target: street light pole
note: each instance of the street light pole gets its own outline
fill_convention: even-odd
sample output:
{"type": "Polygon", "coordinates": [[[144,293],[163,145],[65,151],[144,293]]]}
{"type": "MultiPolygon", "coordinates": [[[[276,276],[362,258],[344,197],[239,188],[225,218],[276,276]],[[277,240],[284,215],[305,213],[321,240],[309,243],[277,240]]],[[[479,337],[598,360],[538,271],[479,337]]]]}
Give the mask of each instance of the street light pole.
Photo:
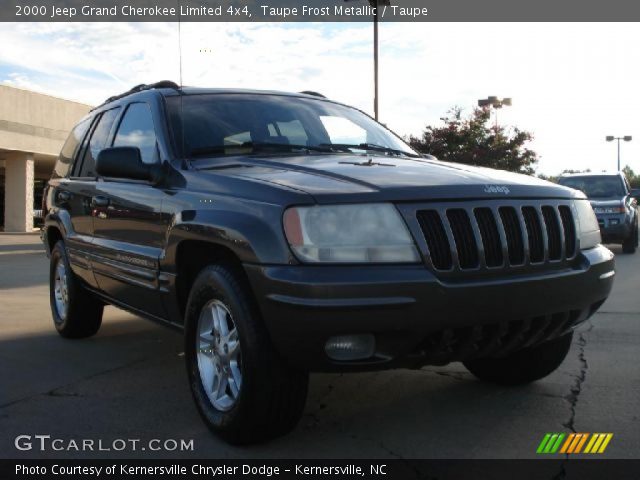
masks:
{"type": "Polygon", "coordinates": [[[626,142],[628,142],[632,140],[632,136],[628,135],[623,137],[607,136],[605,138],[607,142],[610,142],[614,140],[617,140],[617,171],[619,172],[621,171],[620,152],[620,141],[622,140],[626,142]]]}

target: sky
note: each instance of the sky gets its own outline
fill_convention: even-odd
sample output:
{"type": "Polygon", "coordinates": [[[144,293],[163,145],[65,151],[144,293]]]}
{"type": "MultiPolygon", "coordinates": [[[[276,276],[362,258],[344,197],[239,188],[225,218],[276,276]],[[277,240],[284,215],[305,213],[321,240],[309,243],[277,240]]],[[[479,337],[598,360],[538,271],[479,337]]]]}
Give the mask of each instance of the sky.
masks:
{"type": "MultiPolygon", "coordinates": [[[[616,170],[616,144],[605,142],[605,135],[632,135],[634,140],[621,146],[622,163],[640,171],[640,78],[640,28],[633,23],[384,23],[380,25],[380,120],[401,136],[420,133],[426,125],[441,125],[440,118],[456,105],[469,114],[479,99],[490,95],[513,98],[513,106],[500,109],[498,121],[503,126],[515,125],[535,135],[531,146],[540,156],[537,172],[551,175],[566,169],[616,170]]],[[[313,90],[373,114],[372,24],[360,23],[181,23],[179,34],[178,23],[4,23],[0,35],[0,82],[94,105],[137,84],[167,79],[180,82],[179,37],[182,45],[182,79],[183,85],[267,89],[290,91],[313,90]]]]}

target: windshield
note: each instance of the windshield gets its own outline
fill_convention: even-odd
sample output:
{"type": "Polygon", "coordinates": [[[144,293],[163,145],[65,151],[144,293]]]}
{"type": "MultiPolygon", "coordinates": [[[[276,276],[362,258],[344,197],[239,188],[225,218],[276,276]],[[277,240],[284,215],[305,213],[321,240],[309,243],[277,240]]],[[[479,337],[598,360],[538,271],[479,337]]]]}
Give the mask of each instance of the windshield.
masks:
{"type": "Polygon", "coordinates": [[[582,176],[578,177],[570,177],[560,178],[558,183],[568,187],[580,190],[585,193],[588,198],[605,198],[620,197],[624,196],[624,191],[621,179],[617,176],[582,176]]]}
{"type": "Polygon", "coordinates": [[[208,156],[249,154],[254,153],[299,151],[332,153],[372,151],[388,155],[399,155],[418,156],[406,143],[366,115],[355,109],[327,101],[281,95],[244,94],[206,94],[186,95],[182,97],[167,97],[167,103],[176,142],[186,157],[194,158],[208,156]],[[184,126],[184,139],[181,133],[184,126]]]}

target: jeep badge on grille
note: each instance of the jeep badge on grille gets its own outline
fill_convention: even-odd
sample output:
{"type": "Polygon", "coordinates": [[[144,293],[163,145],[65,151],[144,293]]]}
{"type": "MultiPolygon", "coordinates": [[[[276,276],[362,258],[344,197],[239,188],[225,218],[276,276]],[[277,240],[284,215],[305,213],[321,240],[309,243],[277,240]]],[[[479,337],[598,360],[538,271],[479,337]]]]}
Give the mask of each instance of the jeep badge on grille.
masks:
{"type": "Polygon", "coordinates": [[[493,185],[485,185],[484,192],[487,193],[502,193],[506,195],[508,195],[510,192],[509,188],[505,186],[493,185]]]}

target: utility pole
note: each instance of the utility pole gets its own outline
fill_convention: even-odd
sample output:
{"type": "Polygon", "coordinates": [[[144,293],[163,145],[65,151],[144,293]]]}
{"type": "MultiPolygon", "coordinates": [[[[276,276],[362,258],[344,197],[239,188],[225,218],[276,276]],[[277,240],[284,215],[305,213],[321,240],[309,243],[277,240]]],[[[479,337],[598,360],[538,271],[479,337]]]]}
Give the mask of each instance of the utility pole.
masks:
{"type": "Polygon", "coordinates": [[[379,8],[382,6],[388,6],[391,4],[390,0],[368,0],[370,5],[374,10],[373,20],[374,40],[374,118],[379,121],[379,8]]]}
{"type": "Polygon", "coordinates": [[[379,53],[378,32],[378,10],[377,6],[379,5],[378,0],[370,0],[371,3],[378,4],[374,6],[374,18],[373,22],[374,26],[374,117],[376,121],[379,119],[379,107],[378,103],[379,87],[379,80],[378,57],[379,53]]]}

